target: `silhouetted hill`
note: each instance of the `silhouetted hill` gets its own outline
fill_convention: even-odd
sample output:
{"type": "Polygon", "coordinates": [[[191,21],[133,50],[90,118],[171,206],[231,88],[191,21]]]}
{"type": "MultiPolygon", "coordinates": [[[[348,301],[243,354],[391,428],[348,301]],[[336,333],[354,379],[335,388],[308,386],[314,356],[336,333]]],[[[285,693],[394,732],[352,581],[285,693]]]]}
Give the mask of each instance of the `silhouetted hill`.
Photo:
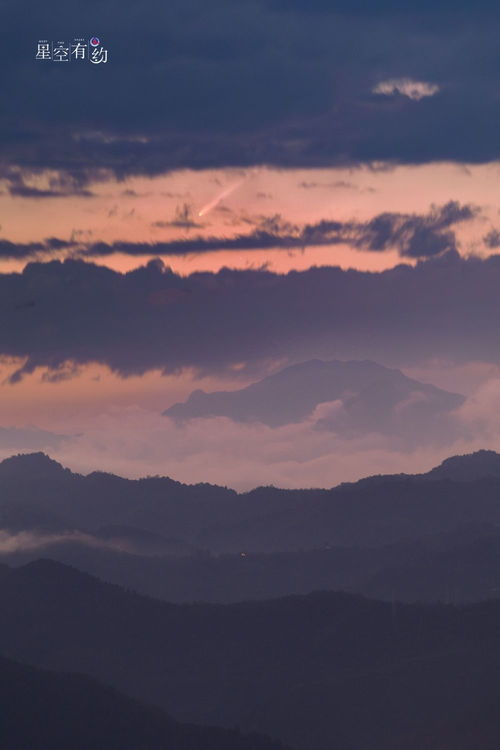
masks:
{"type": "Polygon", "coordinates": [[[347,436],[360,433],[379,432],[398,435],[417,442],[443,429],[443,417],[463,403],[464,397],[406,377],[401,371],[384,367],[372,361],[323,361],[315,359],[288,367],[240,390],[207,393],[201,390],[193,391],[185,403],[177,403],[162,413],[176,419],[224,416],[239,422],[260,422],[273,427],[301,421],[311,416],[318,405],[335,402],[335,407],[317,414],[315,418],[318,427],[333,430],[347,436]]]}
{"type": "MultiPolygon", "coordinates": [[[[408,602],[471,602],[500,597],[500,529],[467,527],[456,533],[429,537],[424,539],[377,548],[339,547],[260,554],[251,553],[220,555],[199,554],[187,556],[147,556],[94,547],[78,542],[61,542],[44,547],[44,554],[132,590],[168,601],[181,603],[200,602],[226,603],[282,597],[291,594],[306,594],[319,589],[350,591],[389,601],[395,598],[408,602]]],[[[37,558],[41,551],[34,549],[29,552],[13,553],[3,556],[10,564],[19,565],[37,558]]]]}
{"type": "Polygon", "coordinates": [[[167,478],[130,480],[99,472],[84,476],[70,472],[41,454],[18,456],[0,464],[0,510],[2,559],[19,565],[44,554],[143,593],[175,602],[204,601],[227,602],[308,593],[317,589],[351,591],[389,600],[395,596],[404,601],[473,601],[500,596],[500,478],[493,475],[500,456],[490,450],[453,458],[425,474],[371,477],[328,490],[283,490],[265,486],[245,494],[210,485],[184,485],[167,478]]]}
{"type": "Polygon", "coordinates": [[[142,536],[140,544],[142,549],[146,533],[165,536],[180,545],[195,537],[199,526],[224,517],[236,493],[232,490],[207,484],[184,485],[166,477],[154,477],[132,481],[107,473],[95,472],[85,476],[70,471],[43,454],[22,454],[0,462],[0,528],[16,531],[23,530],[44,531],[79,530],[102,536],[102,530],[111,527],[127,528],[129,537],[135,533],[142,536]]]}
{"type": "Polygon", "coordinates": [[[107,474],[95,473],[85,476],[73,473],[39,454],[16,457],[0,464],[0,528],[10,532],[27,531],[48,535],[52,543],[63,531],[83,533],[96,539],[96,544],[139,554],[189,554],[195,550],[209,550],[215,553],[267,553],[338,546],[357,547],[380,547],[418,540],[428,536],[453,533],[466,526],[500,528],[500,476],[493,476],[493,469],[500,457],[491,451],[458,458],[444,467],[451,467],[458,478],[440,477],[440,470],[417,476],[401,475],[373,477],[325,490],[283,490],[272,487],[261,487],[242,495],[226,488],[206,484],[186,485],[161,477],[131,480],[107,474]]]}
{"type": "Polygon", "coordinates": [[[59,463],[42,452],[25,453],[12,456],[0,462],[0,478],[5,479],[19,479],[28,476],[32,479],[39,479],[43,480],[57,478],[71,474],[70,470],[66,469],[59,463]]]}
{"type": "Polygon", "coordinates": [[[388,600],[395,596],[405,601],[473,601],[500,596],[500,476],[493,475],[500,458],[495,452],[485,451],[448,460],[427,474],[372,477],[326,490],[283,490],[265,486],[244,494],[212,485],[184,485],[168,478],[154,477],[134,481],[99,472],[85,476],[71,472],[42,454],[17,456],[0,463],[0,559],[20,565],[44,554],[140,592],[173,601],[209,601],[228,602],[307,593],[316,589],[353,591],[388,600]]]}
{"type": "Polygon", "coordinates": [[[328,546],[382,546],[444,533],[449,534],[464,526],[487,524],[500,528],[500,477],[488,477],[469,482],[440,479],[431,481],[425,476],[396,476],[376,477],[336,487],[330,490],[282,490],[274,488],[259,488],[242,497],[242,504],[248,516],[237,520],[228,515],[224,524],[214,523],[200,531],[197,541],[201,547],[224,552],[267,552],[328,546]]]}
{"type": "Polygon", "coordinates": [[[0,576],[0,638],[5,656],[60,670],[84,672],[149,703],[163,707],[178,720],[255,730],[280,738],[296,748],[322,750],[358,748],[377,750],[415,748],[415,737],[434,736],[445,717],[450,728],[496,698],[500,684],[500,601],[467,607],[407,605],[377,602],[345,594],[320,593],[271,601],[224,606],[167,604],[135,595],[50,561],[41,561],[0,576]]]}
{"type": "Polygon", "coordinates": [[[444,461],[425,475],[429,479],[450,479],[458,481],[471,481],[488,477],[500,477],[500,455],[494,451],[488,450],[480,450],[475,453],[450,457],[444,461]]]}
{"type": "Polygon", "coordinates": [[[281,743],[257,736],[243,735],[236,731],[179,724],[158,709],[148,707],[83,675],[54,673],[34,668],[0,657],[0,746],[8,750],[92,750],[103,748],[110,750],[199,750],[283,750],[281,743]]]}

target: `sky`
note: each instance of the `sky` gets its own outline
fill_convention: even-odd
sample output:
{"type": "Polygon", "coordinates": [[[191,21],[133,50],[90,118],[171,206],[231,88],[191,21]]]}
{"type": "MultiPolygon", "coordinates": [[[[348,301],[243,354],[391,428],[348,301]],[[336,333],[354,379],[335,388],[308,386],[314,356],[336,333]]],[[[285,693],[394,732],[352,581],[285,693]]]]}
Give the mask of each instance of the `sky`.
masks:
{"type": "Polygon", "coordinates": [[[0,456],[41,448],[77,471],[106,470],[129,476],[164,473],[186,482],[211,481],[245,490],[259,484],[327,486],[371,473],[426,470],[453,452],[500,447],[500,350],[498,346],[500,248],[500,47],[497,36],[500,9],[490,0],[404,4],[388,0],[148,0],[140,5],[126,1],[20,3],[0,0],[0,82],[3,97],[0,112],[0,395],[0,456]],[[288,365],[313,358],[371,360],[468,398],[454,418],[462,426],[441,443],[431,440],[410,452],[376,432],[354,441],[340,434],[318,434],[311,421],[276,429],[214,417],[177,425],[161,413],[196,389],[235,391],[288,365]],[[95,34],[108,55],[105,61],[36,59],[39,43],[92,39],[95,34]]]}

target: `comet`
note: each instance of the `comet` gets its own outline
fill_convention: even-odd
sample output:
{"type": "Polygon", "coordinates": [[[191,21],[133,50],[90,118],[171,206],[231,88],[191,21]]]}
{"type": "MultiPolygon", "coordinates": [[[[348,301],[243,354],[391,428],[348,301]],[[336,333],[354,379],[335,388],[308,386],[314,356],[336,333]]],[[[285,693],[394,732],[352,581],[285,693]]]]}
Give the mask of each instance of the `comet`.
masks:
{"type": "Polygon", "coordinates": [[[215,208],[223,199],[227,197],[235,191],[246,179],[246,175],[244,178],[229,186],[221,193],[211,201],[201,208],[201,209],[198,213],[198,217],[202,217],[215,208]]]}

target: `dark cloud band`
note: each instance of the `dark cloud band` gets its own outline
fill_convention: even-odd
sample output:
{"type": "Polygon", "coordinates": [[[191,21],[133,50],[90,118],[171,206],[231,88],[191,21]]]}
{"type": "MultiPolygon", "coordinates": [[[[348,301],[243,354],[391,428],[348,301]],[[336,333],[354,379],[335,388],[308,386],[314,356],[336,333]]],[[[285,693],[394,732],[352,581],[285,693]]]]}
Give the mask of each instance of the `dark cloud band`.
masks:
{"type": "Polygon", "coordinates": [[[176,169],[268,164],[284,167],[340,165],[383,160],[412,164],[440,160],[482,162],[500,158],[498,78],[498,4],[482,0],[469,9],[466,2],[421,2],[418,7],[391,0],[334,0],[251,0],[183,1],[147,0],[140,15],[131,4],[110,0],[104,9],[91,2],[84,9],[73,0],[52,0],[41,5],[32,0],[22,6],[9,0],[3,3],[0,42],[0,68],[2,79],[2,110],[0,116],[1,163],[4,175],[15,166],[28,176],[48,168],[79,182],[80,186],[109,170],[119,177],[135,174],[153,175],[176,169]],[[106,65],[59,65],[35,60],[36,43],[40,36],[75,35],[75,17],[82,35],[97,27],[110,53],[106,65]],[[393,87],[391,95],[379,96],[372,92],[388,90],[383,83],[396,80],[415,81],[436,94],[417,101],[404,94],[404,88],[393,87]]]}
{"type": "Polygon", "coordinates": [[[252,368],[274,358],[305,359],[317,356],[324,358],[368,358],[399,366],[437,356],[455,361],[482,360],[500,362],[497,321],[500,315],[500,255],[485,260],[460,258],[454,250],[441,257],[375,274],[336,268],[318,268],[280,275],[264,271],[233,271],[226,269],[216,273],[196,273],[184,279],[165,268],[159,259],[126,275],[81,261],[30,263],[21,274],[0,275],[3,325],[0,330],[0,354],[26,358],[26,364],[13,376],[13,382],[40,366],[69,377],[79,364],[101,362],[124,376],[157,368],[171,373],[190,366],[202,372],[221,372],[242,361],[252,368]]]}
{"type": "MultiPolygon", "coordinates": [[[[333,246],[343,243],[358,249],[376,252],[382,252],[395,248],[402,257],[422,258],[435,256],[457,248],[455,233],[450,228],[456,225],[474,219],[479,213],[479,209],[471,205],[462,205],[452,201],[441,207],[433,207],[427,215],[405,214],[387,212],[376,216],[367,222],[342,222],[327,220],[299,227],[282,220],[279,215],[260,218],[252,232],[229,238],[198,236],[191,239],[182,239],[152,243],[129,242],[119,241],[112,243],[101,242],[85,243],[50,238],[38,243],[17,244],[0,239],[0,258],[26,258],[46,255],[64,251],[76,257],[92,258],[109,256],[118,253],[134,256],[176,256],[223,251],[304,248],[308,246],[333,246]]],[[[164,223],[169,226],[186,226],[187,222],[172,221],[164,223]]],[[[192,222],[187,225],[191,228],[201,226],[192,222]]],[[[491,246],[491,233],[485,240],[491,246]]]]}

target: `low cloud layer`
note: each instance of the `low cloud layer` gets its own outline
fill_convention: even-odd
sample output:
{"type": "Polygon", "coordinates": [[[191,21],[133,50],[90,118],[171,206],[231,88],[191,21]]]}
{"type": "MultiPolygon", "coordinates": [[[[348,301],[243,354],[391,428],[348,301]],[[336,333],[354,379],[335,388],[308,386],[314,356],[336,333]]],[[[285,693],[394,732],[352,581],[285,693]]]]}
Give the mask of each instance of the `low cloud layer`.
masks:
{"type": "Polygon", "coordinates": [[[51,450],[70,438],[70,435],[59,434],[34,427],[0,427],[0,450],[17,450],[28,451],[51,450]]]}
{"type": "Polygon", "coordinates": [[[0,529],[0,556],[18,553],[43,552],[44,549],[61,544],[79,544],[87,547],[124,552],[134,552],[133,544],[129,544],[123,539],[102,539],[80,531],[51,532],[15,531],[0,529]]]}
{"type": "MultiPolygon", "coordinates": [[[[483,448],[500,450],[500,381],[497,368],[493,368],[472,391],[464,403],[444,415],[430,431],[415,419],[415,408],[420,406],[423,395],[416,393],[404,398],[393,408],[398,429],[393,432],[375,424],[363,430],[346,430],[341,401],[322,403],[299,422],[273,427],[257,422],[239,423],[225,417],[194,418],[181,423],[150,409],[134,406],[109,408],[97,415],[82,415],[83,423],[79,426],[77,415],[73,419],[74,434],[45,449],[48,454],[73,470],[85,474],[99,469],[129,477],[165,475],[186,483],[209,482],[245,491],[259,485],[271,484],[283,487],[331,487],[343,481],[353,481],[370,474],[426,471],[450,455],[466,453],[483,448]]],[[[72,532],[44,532],[28,538],[0,538],[0,553],[42,548],[48,545],[67,541],[133,552],[133,542],[121,539],[97,539],[72,532]]],[[[6,458],[14,453],[31,451],[7,440],[0,445],[0,458],[6,458]]]]}
{"type": "Polygon", "coordinates": [[[271,429],[261,423],[238,424],[226,418],[196,419],[182,425],[152,412],[138,408],[114,409],[100,416],[84,435],[62,445],[52,455],[65,465],[84,473],[100,469],[127,476],[166,475],[187,483],[206,481],[243,490],[268,484],[284,487],[329,487],[344,481],[352,481],[369,474],[427,471],[449,455],[467,453],[481,448],[500,449],[500,380],[494,379],[485,383],[453,415],[441,433],[432,434],[417,447],[410,449],[397,439],[374,432],[350,439],[338,433],[317,429],[317,422],[335,412],[336,404],[324,404],[301,423],[271,429]]]}

